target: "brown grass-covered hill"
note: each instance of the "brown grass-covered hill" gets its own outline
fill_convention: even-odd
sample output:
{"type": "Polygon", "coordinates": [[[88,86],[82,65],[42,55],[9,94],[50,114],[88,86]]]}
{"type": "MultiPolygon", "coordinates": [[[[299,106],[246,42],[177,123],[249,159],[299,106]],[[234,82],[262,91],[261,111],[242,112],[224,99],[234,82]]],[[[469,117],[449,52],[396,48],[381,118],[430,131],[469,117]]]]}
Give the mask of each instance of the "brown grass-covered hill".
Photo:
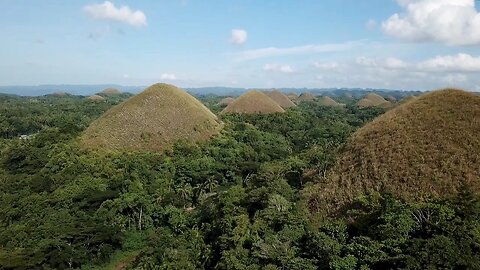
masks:
{"type": "Polygon", "coordinates": [[[122,92],[117,89],[113,88],[107,88],[105,89],[99,93],[99,95],[110,96],[120,95],[121,93],[122,92]]]}
{"type": "Polygon", "coordinates": [[[222,125],[214,114],[195,98],[183,90],[174,86],[166,84],[154,84],[139,94],[110,109],[102,116],[91,124],[81,137],[81,144],[87,148],[99,149],[160,151],[177,140],[183,140],[195,142],[205,141],[220,131],[222,125]]]}
{"type": "Polygon", "coordinates": [[[309,101],[314,101],[316,99],[314,95],[311,93],[307,92],[303,92],[298,98],[296,98],[295,102],[298,104],[302,102],[309,101]]]}
{"type": "Polygon", "coordinates": [[[72,95],[66,92],[56,92],[51,94],[50,95],[50,96],[61,97],[67,97],[72,95]]]}
{"type": "Polygon", "coordinates": [[[284,109],[297,106],[285,95],[285,94],[277,90],[274,90],[270,91],[264,92],[266,95],[272,99],[279,105],[284,109]]]}
{"type": "Polygon", "coordinates": [[[298,96],[295,92],[291,92],[287,94],[287,96],[291,101],[295,101],[298,97],[298,96]]]}
{"type": "Polygon", "coordinates": [[[221,100],[221,101],[217,103],[217,107],[218,106],[224,107],[227,106],[235,100],[235,99],[231,97],[227,97],[221,100]]]}
{"type": "Polygon", "coordinates": [[[393,97],[395,96],[390,95],[386,97],[386,100],[393,102],[396,102],[397,100],[397,98],[393,97]]]}
{"type": "Polygon", "coordinates": [[[344,104],[341,104],[337,102],[328,96],[323,96],[318,99],[318,103],[323,106],[331,106],[333,107],[344,106],[344,104]]]}
{"type": "Polygon", "coordinates": [[[401,99],[399,103],[406,103],[410,101],[418,99],[417,98],[417,96],[409,95],[411,96],[408,96],[402,99],[402,101],[401,99]]]}
{"type": "Polygon", "coordinates": [[[222,114],[231,113],[254,114],[260,114],[281,113],[285,112],[284,109],[273,100],[265,94],[256,90],[252,90],[245,93],[236,99],[231,103],[221,112],[222,114]]]}
{"type": "Polygon", "coordinates": [[[328,181],[324,184],[318,184],[310,198],[311,204],[340,206],[360,195],[372,192],[387,192],[409,201],[422,201],[428,198],[447,197],[455,194],[464,183],[470,186],[475,192],[480,192],[480,97],[463,91],[450,89],[429,93],[389,111],[353,134],[341,152],[334,168],[327,176],[328,181]]]}
{"type": "Polygon", "coordinates": [[[105,98],[99,95],[92,95],[86,98],[89,99],[87,100],[94,102],[101,102],[105,100],[105,98]]]}
{"type": "Polygon", "coordinates": [[[364,98],[357,102],[357,106],[361,108],[372,107],[376,107],[387,108],[391,107],[392,104],[381,96],[377,94],[373,93],[368,93],[364,98]]]}

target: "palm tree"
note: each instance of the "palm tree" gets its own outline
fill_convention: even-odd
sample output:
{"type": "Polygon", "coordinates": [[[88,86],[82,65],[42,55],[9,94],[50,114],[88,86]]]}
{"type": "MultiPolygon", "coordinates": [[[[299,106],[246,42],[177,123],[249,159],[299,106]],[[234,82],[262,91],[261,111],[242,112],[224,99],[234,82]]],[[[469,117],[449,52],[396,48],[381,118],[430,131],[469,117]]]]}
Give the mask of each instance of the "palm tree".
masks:
{"type": "Polygon", "coordinates": [[[179,187],[177,187],[177,192],[181,194],[180,195],[184,203],[184,209],[187,205],[187,202],[191,201],[191,198],[193,193],[193,189],[189,183],[185,183],[187,184],[182,185],[179,187]]]}

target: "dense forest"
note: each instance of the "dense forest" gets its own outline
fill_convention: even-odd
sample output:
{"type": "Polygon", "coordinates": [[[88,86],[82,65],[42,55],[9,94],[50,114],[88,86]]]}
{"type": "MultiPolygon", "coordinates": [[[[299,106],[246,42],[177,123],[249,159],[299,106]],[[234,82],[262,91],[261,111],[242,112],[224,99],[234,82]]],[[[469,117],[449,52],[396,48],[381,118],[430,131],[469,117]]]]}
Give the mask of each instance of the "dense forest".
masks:
{"type": "MultiPolygon", "coordinates": [[[[314,183],[323,181],[325,174],[335,163],[337,150],[343,145],[352,133],[386,111],[380,108],[359,108],[353,105],[355,100],[337,99],[346,107],[324,107],[315,102],[305,102],[280,114],[258,115],[222,115],[224,128],[220,135],[205,143],[195,144],[180,141],[164,152],[88,151],[78,146],[78,135],[104,112],[129,96],[124,95],[98,102],[91,102],[80,96],[21,97],[3,95],[0,101],[0,269],[114,269],[120,265],[129,269],[444,269],[480,269],[480,198],[466,187],[457,197],[418,203],[405,202],[389,194],[373,194],[357,198],[343,216],[322,216],[311,211],[310,201],[306,199],[314,183]]],[[[221,97],[205,96],[200,99],[215,113],[222,109],[216,106],[221,97]]]]}

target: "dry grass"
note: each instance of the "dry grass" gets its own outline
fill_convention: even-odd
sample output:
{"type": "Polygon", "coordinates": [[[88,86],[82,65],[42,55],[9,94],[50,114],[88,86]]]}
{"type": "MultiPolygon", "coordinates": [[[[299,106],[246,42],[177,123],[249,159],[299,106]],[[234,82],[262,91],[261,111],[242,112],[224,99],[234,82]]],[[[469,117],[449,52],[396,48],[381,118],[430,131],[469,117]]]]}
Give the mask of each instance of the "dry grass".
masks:
{"type": "Polygon", "coordinates": [[[298,97],[298,96],[295,92],[291,92],[287,94],[287,96],[291,101],[295,101],[298,97]]]}
{"type": "Polygon", "coordinates": [[[266,95],[272,99],[279,105],[284,109],[297,106],[285,95],[285,94],[277,90],[271,90],[273,91],[269,91],[265,92],[266,95]]]}
{"type": "Polygon", "coordinates": [[[411,95],[409,96],[408,96],[402,99],[400,102],[400,103],[404,104],[402,103],[406,103],[413,100],[416,100],[418,97],[411,95]]]}
{"type": "Polygon", "coordinates": [[[256,90],[252,90],[242,95],[236,99],[231,103],[221,112],[222,114],[229,113],[255,114],[260,114],[281,113],[285,112],[284,109],[273,100],[265,94],[256,90]]]}
{"type": "Polygon", "coordinates": [[[62,97],[66,97],[70,95],[69,93],[65,92],[56,92],[50,95],[53,95],[51,96],[62,97]]]}
{"type": "Polygon", "coordinates": [[[227,97],[223,99],[218,103],[216,104],[219,106],[227,106],[235,100],[235,99],[231,97],[227,97]]]}
{"type": "Polygon", "coordinates": [[[372,107],[378,107],[387,108],[391,107],[392,104],[381,96],[377,94],[373,93],[368,93],[364,98],[357,102],[357,106],[361,108],[372,107]]]}
{"type": "Polygon", "coordinates": [[[304,92],[294,101],[298,104],[305,101],[314,101],[316,99],[315,97],[312,93],[306,92],[304,92]]]}
{"type": "Polygon", "coordinates": [[[100,102],[105,100],[105,98],[99,95],[92,95],[86,98],[90,101],[96,102],[100,102]]]}
{"type": "Polygon", "coordinates": [[[399,106],[376,119],[353,134],[349,141],[342,151],[336,165],[327,178],[327,183],[317,185],[310,201],[329,207],[333,205],[339,206],[350,201],[356,196],[372,192],[389,192],[409,201],[422,201],[432,197],[443,197],[455,194],[464,182],[476,191],[480,192],[480,97],[458,90],[449,89],[426,94],[412,101],[399,106]]]}
{"type": "Polygon", "coordinates": [[[386,98],[388,101],[394,102],[398,101],[397,100],[394,96],[390,95],[386,98]]]}
{"type": "Polygon", "coordinates": [[[196,142],[206,140],[219,132],[222,126],[215,115],[196,99],[183,90],[169,84],[154,84],[139,94],[112,108],[91,124],[81,137],[81,144],[88,148],[97,148],[133,150],[160,151],[177,140],[184,140],[196,142]]]}
{"type": "Polygon", "coordinates": [[[329,106],[333,107],[344,106],[344,104],[337,103],[336,101],[331,98],[327,96],[322,96],[321,98],[320,96],[318,103],[323,106],[329,106]]]}
{"type": "Polygon", "coordinates": [[[112,96],[121,94],[121,91],[117,90],[119,89],[112,88],[108,88],[106,89],[105,89],[98,94],[100,94],[108,96],[112,96]]]}

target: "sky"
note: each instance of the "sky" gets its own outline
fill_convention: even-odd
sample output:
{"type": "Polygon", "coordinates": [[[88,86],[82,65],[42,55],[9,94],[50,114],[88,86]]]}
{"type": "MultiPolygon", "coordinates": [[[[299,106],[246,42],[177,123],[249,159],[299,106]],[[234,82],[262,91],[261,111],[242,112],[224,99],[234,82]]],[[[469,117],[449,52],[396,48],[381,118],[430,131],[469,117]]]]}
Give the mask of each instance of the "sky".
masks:
{"type": "Polygon", "coordinates": [[[480,16],[474,0],[225,0],[90,0],[86,1],[44,0],[0,0],[0,85],[91,84],[149,85],[160,81],[186,87],[224,86],[229,87],[262,88],[285,87],[312,88],[347,87],[425,90],[447,87],[455,87],[480,91],[480,16]]]}

